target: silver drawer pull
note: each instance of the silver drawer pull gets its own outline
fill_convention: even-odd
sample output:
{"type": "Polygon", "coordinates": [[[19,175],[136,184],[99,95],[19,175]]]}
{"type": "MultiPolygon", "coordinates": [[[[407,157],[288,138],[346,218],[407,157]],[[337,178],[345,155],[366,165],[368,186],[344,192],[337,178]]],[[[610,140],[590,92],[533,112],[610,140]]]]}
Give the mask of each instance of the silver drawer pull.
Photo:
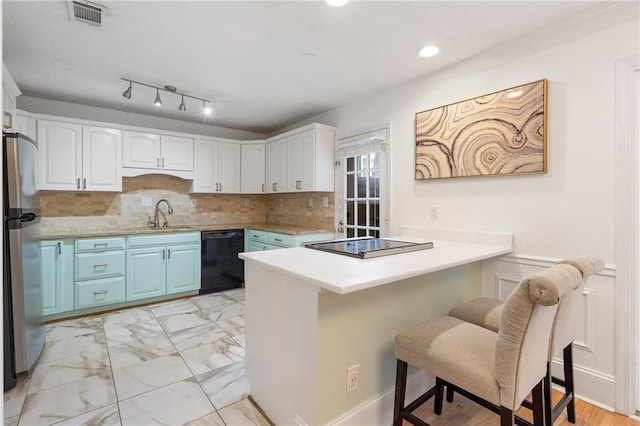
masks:
{"type": "Polygon", "coordinates": [[[94,243],[94,248],[101,247],[107,247],[108,245],[108,243],[94,243]]]}
{"type": "Polygon", "coordinates": [[[251,237],[255,238],[259,238],[259,235],[254,235],[251,237]]]}
{"type": "Polygon", "coordinates": [[[94,269],[101,268],[107,268],[108,264],[109,263],[104,263],[102,264],[94,264],[94,269]]]}
{"type": "Polygon", "coordinates": [[[265,185],[263,182],[262,187],[262,192],[265,192],[265,185]]]}
{"type": "Polygon", "coordinates": [[[279,238],[274,238],[275,241],[281,242],[283,240],[279,238]]]}
{"type": "Polygon", "coordinates": [[[58,255],[59,254],[61,254],[62,253],[61,248],[61,242],[57,242],[58,255]]]}
{"type": "Polygon", "coordinates": [[[103,290],[105,291],[96,291],[92,294],[94,294],[94,296],[101,295],[106,295],[108,292],[108,290],[103,290]]]}

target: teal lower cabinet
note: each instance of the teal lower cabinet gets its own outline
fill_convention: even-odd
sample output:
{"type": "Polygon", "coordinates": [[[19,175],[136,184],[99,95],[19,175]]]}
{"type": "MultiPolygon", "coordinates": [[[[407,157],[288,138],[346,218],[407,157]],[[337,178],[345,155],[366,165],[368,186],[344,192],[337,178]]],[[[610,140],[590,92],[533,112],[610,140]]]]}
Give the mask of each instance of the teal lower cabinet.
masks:
{"type": "Polygon", "coordinates": [[[41,243],[42,281],[42,294],[43,316],[63,313],[74,309],[73,252],[73,240],[68,239],[66,240],[43,240],[41,243]]]}
{"type": "Polygon", "coordinates": [[[84,238],[75,240],[74,270],[75,284],[75,309],[84,309],[124,302],[125,298],[125,239],[121,237],[109,237],[107,238],[84,238]]]}
{"type": "Polygon", "coordinates": [[[283,248],[299,247],[308,242],[317,241],[325,241],[334,239],[334,234],[331,232],[323,232],[303,234],[298,234],[294,235],[290,234],[278,233],[253,229],[247,229],[245,232],[245,246],[249,252],[254,251],[273,250],[283,248]]]}
{"type": "Polygon", "coordinates": [[[167,246],[167,267],[166,271],[167,294],[172,294],[199,289],[201,285],[201,270],[200,266],[201,258],[201,251],[200,244],[193,244],[189,245],[185,245],[167,246]]]}
{"type": "Polygon", "coordinates": [[[200,288],[201,271],[200,266],[201,251],[200,247],[200,233],[186,233],[182,234],[159,234],[127,237],[126,297],[126,301],[129,301],[196,290],[200,288]]]}
{"type": "Polygon", "coordinates": [[[165,264],[166,256],[166,250],[165,246],[147,248],[133,249],[127,250],[126,284],[126,300],[128,301],[160,296],[166,294],[166,268],[165,264]]]}

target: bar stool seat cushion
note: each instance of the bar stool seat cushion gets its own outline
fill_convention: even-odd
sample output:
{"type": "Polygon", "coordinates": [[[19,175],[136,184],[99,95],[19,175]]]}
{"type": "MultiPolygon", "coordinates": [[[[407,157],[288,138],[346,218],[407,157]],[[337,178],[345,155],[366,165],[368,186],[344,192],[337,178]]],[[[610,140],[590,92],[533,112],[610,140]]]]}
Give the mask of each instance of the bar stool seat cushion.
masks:
{"type": "Polygon", "coordinates": [[[397,335],[396,340],[396,358],[411,364],[447,381],[454,382],[459,386],[480,397],[498,406],[500,402],[500,391],[496,377],[495,358],[495,352],[498,335],[486,329],[452,317],[442,316],[419,324],[397,335]]]}
{"type": "Polygon", "coordinates": [[[451,316],[488,329],[497,333],[499,331],[500,323],[503,307],[503,302],[497,299],[485,297],[482,297],[456,306],[449,311],[449,315],[451,316]]]}

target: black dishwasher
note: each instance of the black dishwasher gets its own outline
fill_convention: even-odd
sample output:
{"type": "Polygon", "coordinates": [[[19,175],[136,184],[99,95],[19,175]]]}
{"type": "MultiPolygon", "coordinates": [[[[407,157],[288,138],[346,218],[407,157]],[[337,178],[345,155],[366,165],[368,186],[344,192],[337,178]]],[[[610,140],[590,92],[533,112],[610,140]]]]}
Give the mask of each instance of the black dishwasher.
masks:
{"type": "Polygon", "coordinates": [[[199,293],[203,294],[241,287],[244,281],[244,265],[242,260],[238,258],[238,254],[244,251],[244,229],[234,229],[232,230],[210,231],[202,231],[201,236],[201,288],[199,293]]]}

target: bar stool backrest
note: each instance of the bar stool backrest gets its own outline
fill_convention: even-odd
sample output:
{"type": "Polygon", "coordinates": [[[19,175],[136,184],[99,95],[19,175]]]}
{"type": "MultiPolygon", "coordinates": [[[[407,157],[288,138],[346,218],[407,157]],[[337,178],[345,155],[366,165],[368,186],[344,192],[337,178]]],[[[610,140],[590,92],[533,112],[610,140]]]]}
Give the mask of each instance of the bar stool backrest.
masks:
{"type": "Polygon", "coordinates": [[[540,381],[545,376],[551,338],[551,333],[559,302],[564,295],[580,285],[582,277],[578,269],[568,264],[557,264],[539,273],[523,279],[518,286],[505,301],[501,318],[495,355],[496,376],[500,389],[500,405],[513,410],[517,409],[525,397],[540,381]]]}

